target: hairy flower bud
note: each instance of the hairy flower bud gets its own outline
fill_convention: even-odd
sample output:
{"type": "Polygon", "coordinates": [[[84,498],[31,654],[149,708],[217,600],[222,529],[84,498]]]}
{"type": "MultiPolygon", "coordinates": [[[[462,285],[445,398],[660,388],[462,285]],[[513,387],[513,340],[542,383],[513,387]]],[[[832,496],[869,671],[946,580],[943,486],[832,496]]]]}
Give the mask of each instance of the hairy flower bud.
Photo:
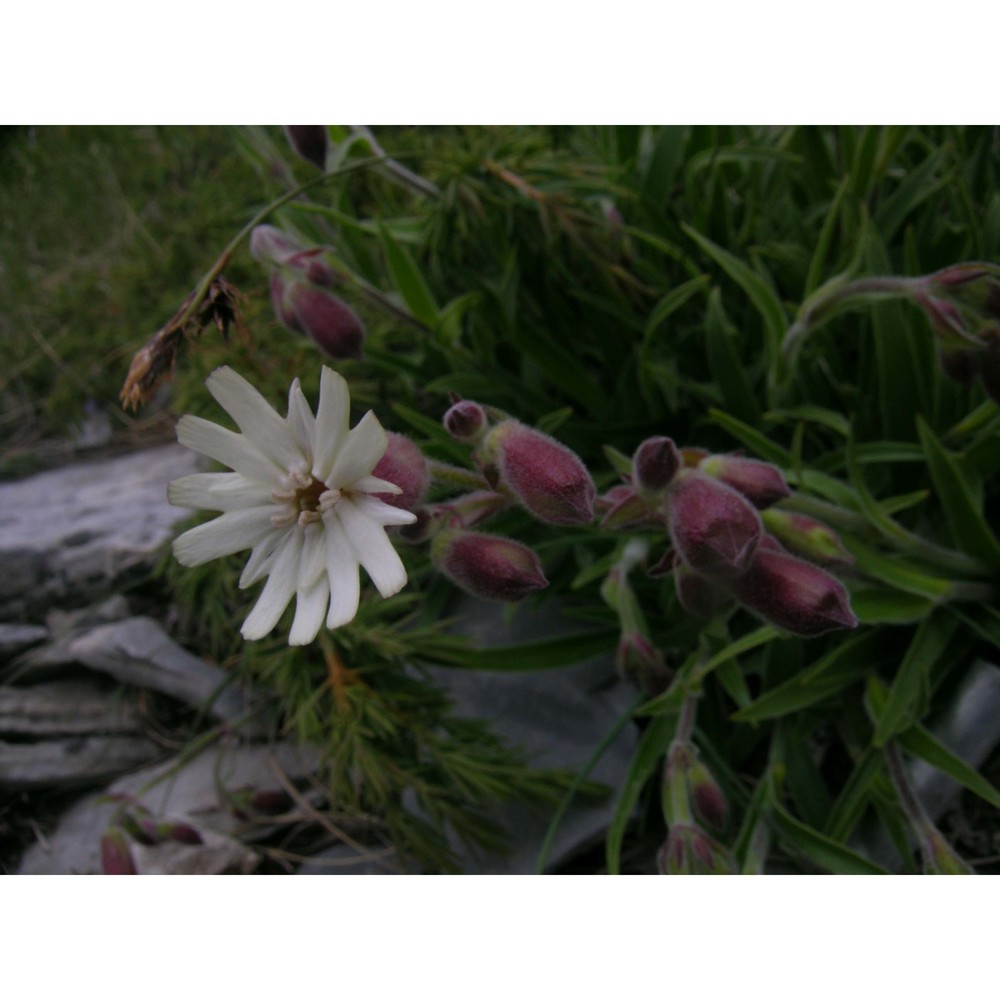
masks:
{"type": "Polygon", "coordinates": [[[670,827],[667,839],[658,852],[657,863],[660,874],[673,875],[712,874],[716,875],[731,874],[735,873],[735,864],[726,848],[696,825],[691,823],[676,823],[670,827]]]}
{"type": "Polygon", "coordinates": [[[100,846],[102,873],[108,875],[137,875],[137,869],[132,856],[128,839],[124,831],[118,827],[109,827],[101,837],[100,846]]]}
{"type": "Polygon", "coordinates": [[[699,469],[739,491],[758,509],[764,509],[789,495],[789,489],[780,470],[772,464],[739,456],[722,454],[723,455],[709,455],[700,462],[699,469]]]}
{"type": "Polygon", "coordinates": [[[635,680],[646,695],[652,696],[660,693],[668,688],[671,678],[671,673],[660,650],[654,646],[648,637],[636,630],[622,633],[615,653],[615,665],[620,677],[635,680]]]}
{"type": "Polygon", "coordinates": [[[489,423],[486,413],[482,406],[470,400],[458,400],[446,412],[443,418],[443,424],[449,434],[457,440],[472,443],[478,443],[488,429],[489,423]]]}
{"type": "Polygon", "coordinates": [[[431,549],[431,558],[436,568],[469,593],[488,599],[506,601],[517,601],[542,588],[548,583],[536,554],[525,546],[510,539],[457,529],[447,529],[436,536],[431,549]]]}
{"type": "Polygon", "coordinates": [[[291,146],[297,154],[315,165],[321,170],[325,170],[327,153],[329,141],[326,127],[321,125],[285,125],[284,130],[291,146]]]}
{"type": "Polygon", "coordinates": [[[659,436],[647,439],[640,444],[633,455],[632,468],[633,481],[638,491],[653,494],[658,494],[665,490],[681,466],[681,455],[672,439],[668,437],[659,436]]]}
{"type": "Polygon", "coordinates": [[[401,494],[379,493],[371,494],[386,503],[411,512],[422,500],[428,488],[430,477],[427,462],[419,447],[407,437],[393,432],[387,432],[387,449],[372,471],[371,475],[392,483],[400,488],[401,494]]]}
{"type": "Polygon", "coordinates": [[[510,500],[501,494],[487,490],[478,490],[458,497],[439,505],[439,509],[462,527],[469,528],[485,520],[510,506],[510,500]]]}
{"type": "Polygon", "coordinates": [[[805,515],[773,508],[762,512],[762,519],[766,530],[772,534],[792,552],[822,565],[852,565],[853,558],[843,545],[837,533],[825,523],[805,515]]]}
{"type": "Polygon", "coordinates": [[[721,831],[725,829],[728,817],[728,803],[722,788],[706,765],[699,759],[695,759],[691,765],[687,777],[691,803],[695,816],[702,822],[716,831],[721,831]]]}
{"type": "Polygon", "coordinates": [[[736,490],[698,471],[684,470],[675,479],[668,494],[668,517],[670,533],[677,552],[689,568],[715,579],[722,579],[742,573],[750,563],[762,534],[760,516],[751,504],[736,490]]]}
{"type": "Polygon", "coordinates": [[[983,319],[989,321],[1000,320],[1000,265],[982,262],[969,262],[950,266],[928,276],[927,283],[932,293],[940,294],[973,310],[983,319]]]}
{"type": "Polygon", "coordinates": [[[676,593],[682,608],[688,613],[698,618],[709,619],[714,615],[721,605],[724,595],[711,580],[693,571],[675,556],[673,569],[676,593]]]}
{"type": "Polygon", "coordinates": [[[632,487],[621,484],[611,488],[606,495],[595,499],[595,507],[602,516],[600,527],[613,530],[628,528],[663,526],[664,517],[657,509],[655,503],[639,495],[632,487]]]}
{"type": "Polygon", "coordinates": [[[541,521],[561,525],[575,525],[587,523],[593,519],[596,490],[589,473],[577,455],[568,448],[547,435],[513,420],[505,420],[494,428],[484,440],[480,458],[487,464],[496,468],[500,480],[511,491],[520,504],[541,521]]]}
{"type": "Polygon", "coordinates": [[[285,285],[278,314],[283,321],[286,314],[286,308],[290,308],[295,320],[295,324],[285,324],[297,332],[304,332],[325,354],[337,359],[360,357],[365,332],[362,322],[356,313],[341,300],[323,289],[302,281],[292,281],[289,285],[285,285]]]}
{"type": "Polygon", "coordinates": [[[790,633],[805,637],[813,637],[835,629],[857,627],[858,620],[850,606],[849,594],[839,580],[813,564],[784,553],[759,549],[746,572],[730,584],[731,592],[742,604],[768,622],[790,633]]]}
{"type": "Polygon", "coordinates": [[[269,265],[282,265],[290,258],[304,249],[303,244],[293,236],[274,226],[268,225],[258,225],[251,233],[249,248],[252,255],[258,262],[269,265]]]}

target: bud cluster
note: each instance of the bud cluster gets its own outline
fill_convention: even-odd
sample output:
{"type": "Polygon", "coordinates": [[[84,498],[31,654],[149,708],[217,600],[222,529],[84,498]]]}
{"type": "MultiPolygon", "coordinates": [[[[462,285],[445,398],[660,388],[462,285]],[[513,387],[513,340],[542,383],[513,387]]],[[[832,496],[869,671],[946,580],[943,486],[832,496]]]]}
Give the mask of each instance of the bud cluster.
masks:
{"type": "Polygon", "coordinates": [[[678,449],[668,437],[654,437],[641,443],[634,454],[628,484],[616,486],[597,502],[604,528],[665,526],[673,546],[665,564],[650,571],[655,575],[672,569],[679,603],[688,613],[709,618],[725,601],[734,599],[766,621],[795,635],[814,636],[836,628],[851,628],[857,625],[845,587],[823,567],[850,564],[851,558],[832,529],[818,520],[772,507],[791,494],[780,470],[770,463],[729,454],[711,454],[698,449],[678,449]]]}
{"type": "Polygon", "coordinates": [[[326,355],[336,359],[360,357],[365,331],[362,322],[355,311],[331,291],[339,281],[338,273],[325,257],[326,249],[322,247],[307,247],[293,236],[273,226],[256,226],[251,236],[250,247],[252,255],[259,261],[271,267],[270,286],[271,301],[277,318],[288,330],[308,336],[326,355]]]}

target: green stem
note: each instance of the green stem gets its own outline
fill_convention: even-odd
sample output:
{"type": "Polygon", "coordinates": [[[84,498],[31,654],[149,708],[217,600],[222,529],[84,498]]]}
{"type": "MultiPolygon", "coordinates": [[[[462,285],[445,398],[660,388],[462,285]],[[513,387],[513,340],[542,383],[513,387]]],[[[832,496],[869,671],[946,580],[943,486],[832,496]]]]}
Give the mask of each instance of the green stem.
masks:
{"type": "Polygon", "coordinates": [[[479,490],[490,489],[489,485],[481,474],[475,471],[466,469],[437,460],[428,460],[430,474],[433,480],[440,483],[479,490]]]}

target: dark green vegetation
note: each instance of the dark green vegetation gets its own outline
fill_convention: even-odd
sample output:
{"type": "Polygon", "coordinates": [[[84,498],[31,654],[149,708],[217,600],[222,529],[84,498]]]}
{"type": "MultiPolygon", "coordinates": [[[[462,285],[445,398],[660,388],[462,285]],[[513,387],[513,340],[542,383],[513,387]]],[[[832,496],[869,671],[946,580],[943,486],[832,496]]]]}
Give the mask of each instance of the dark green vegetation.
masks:
{"type": "MultiPolygon", "coordinates": [[[[373,406],[387,428],[410,434],[430,457],[462,465],[469,454],[439,424],[454,392],[551,432],[582,457],[601,491],[619,481],[608,447],[627,456],[652,434],[717,451],[738,450],[779,465],[796,491],[795,506],[836,526],[855,563],[846,578],[861,628],[808,640],[785,637],[740,611],[707,627],[680,609],[672,580],[631,576],[654,643],[678,674],[674,686],[636,710],[643,735],[600,866],[649,870],[663,833],[659,775],[686,707],[698,702],[694,741],[729,800],[729,825],[719,836],[736,870],[867,872],[880,868],[847,844],[860,823],[872,821],[890,835],[903,871],[945,867],[887,767],[902,757],[925,759],[967,788],[966,812],[992,831],[1000,793],[931,736],[928,728],[978,660],[997,661],[1000,618],[995,608],[1000,546],[995,535],[1000,414],[978,386],[962,389],[941,374],[931,327],[914,305],[889,299],[841,314],[810,336],[790,370],[780,344],[800,305],[834,276],[920,275],[966,260],[1000,261],[1000,138],[986,128],[728,128],[386,129],[377,135],[386,152],[425,180],[413,185],[401,170],[367,168],[322,182],[268,220],[331,250],[347,278],[341,291],[369,328],[363,360],[340,363],[358,412],[373,406]]],[[[167,318],[241,225],[270,198],[321,173],[292,155],[279,131],[48,133],[8,140],[0,166],[2,381],[8,448],[25,428],[58,433],[91,397],[105,407],[117,393],[130,353],[167,318]]],[[[432,662],[470,669],[542,669],[560,666],[565,643],[484,655],[435,629],[453,595],[417,547],[406,555],[412,584],[391,602],[371,602],[324,650],[288,651],[283,634],[248,648],[234,629],[251,599],[234,588],[239,565],[168,570],[193,646],[274,685],[287,727],[326,746],[338,806],[385,817],[393,837],[427,865],[445,864],[432,829],[440,819],[477,838],[476,809],[499,793],[553,795],[560,782],[527,776],[481,732],[453,722],[431,687],[401,669],[432,662]],[[406,788],[422,795],[431,828],[410,822],[398,806],[406,788]],[[347,668],[349,684],[329,690],[331,655],[347,668]]],[[[170,408],[219,418],[200,380],[225,360],[279,404],[295,375],[314,399],[320,358],[306,340],[281,331],[266,312],[266,274],[240,249],[226,275],[248,295],[248,330],[225,343],[211,330],[183,355],[170,408]]],[[[572,656],[615,650],[619,623],[598,592],[626,537],[597,527],[552,529],[511,510],[495,526],[539,552],[554,594],[572,600],[582,626],[572,656]]],[[[340,164],[373,153],[366,138],[334,128],[340,164]]],[[[666,539],[646,533],[652,559],[662,554],[666,539]]]]}

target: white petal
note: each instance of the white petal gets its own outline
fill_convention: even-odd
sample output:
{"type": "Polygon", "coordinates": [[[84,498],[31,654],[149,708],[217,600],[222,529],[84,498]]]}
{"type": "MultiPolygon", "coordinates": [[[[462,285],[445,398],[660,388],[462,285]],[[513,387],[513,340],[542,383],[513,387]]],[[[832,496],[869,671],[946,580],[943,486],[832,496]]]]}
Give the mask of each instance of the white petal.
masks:
{"type": "Polygon", "coordinates": [[[230,368],[222,367],[214,371],[206,381],[206,386],[222,407],[227,411],[247,437],[262,451],[286,469],[290,469],[306,464],[305,457],[285,422],[252,385],[230,368]]]}
{"type": "Polygon", "coordinates": [[[323,573],[310,589],[298,589],[296,600],[296,610],[289,636],[289,645],[306,645],[314,639],[318,633],[326,613],[329,596],[329,586],[327,578],[323,573]]]}
{"type": "Polygon", "coordinates": [[[271,505],[225,513],[211,521],[188,530],[175,539],[173,545],[174,555],[182,565],[194,567],[214,559],[256,546],[273,528],[271,516],[284,512],[284,507],[271,505]]]}
{"type": "Polygon", "coordinates": [[[348,623],[355,617],[359,605],[360,587],[358,564],[338,519],[335,508],[327,513],[323,519],[327,553],[327,571],[331,594],[327,628],[333,629],[348,623]]]}
{"type": "Polygon", "coordinates": [[[177,424],[177,440],[184,446],[224,464],[249,479],[258,482],[273,482],[286,471],[277,465],[246,437],[199,417],[184,415],[177,424]]]}
{"type": "Polygon", "coordinates": [[[349,499],[337,505],[336,511],[353,552],[370,577],[383,598],[389,597],[401,590],[408,579],[401,560],[379,524],[370,518],[349,499]]]}
{"type": "Polygon", "coordinates": [[[329,475],[348,429],[350,399],[346,381],[339,374],[324,366],[321,373],[321,386],[316,418],[312,474],[321,481],[329,483],[329,475]]]}
{"type": "Polygon", "coordinates": [[[345,486],[370,474],[384,453],[388,445],[386,433],[372,411],[368,411],[355,428],[349,431],[343,445],[337,455],[329,476],[323,480],[332,488],[345,486]]]}
{"type": "Polygon", "coordinates": [[[315,427],[315,419],[302,390],[297,377],[290,387],[287,423],[297,445],[310,462],[312,457],[315,427]]]}
{"type": "Polygon", "coordinates": [[[239,473],[198,473],[175,480],[168,485],[167,496],[171,504],[184,508],[223,511],[239,510],[270,503],[271,487],[265,484],[257,483],[247,479],[239,473]]]}
{"type": "Polygon", "coordinates": [[[326,543],[324,537],[324,527],[322,522],[312,522],[302,529],[304,534],[302,558],[300,568],[300,588],[304,589],[311,588],[320,575],[326,576],[327,561],[326,556],[326,543]]]}
{"type": "Polygon", "coordinates": [[[402,489],[398,486],[386,480],[370,475],[365,475],[354,482],[349,484],[349,488],[353,491],[357,491],[369,493],[381,493],[398,494],[402,493],[402,489]]]}
{"type": "Polygon", "coordinates": [[[263,638],[275,627],[297,589],[299,565],[302,546],[302,532],[294,531],[289,533],[278,551],[266,583],[255,606],[243,624],[241,632],[245,639],[251,640],[263,638]]]}
{"type": "Polygon", "coordinates": [[[245,589],[265,577],[269,572],[280,542],[293,528],[274,528],[256,544],[239,578],[238,585],[240,589],[245,589]]]}
{"type": "Polygon", "coordinates": [[[416,519],[416,514],[388,504],[373,496],[362,494],[352,497],[353,504],[368,517],[382,525],[397,525],[413,523],[416,519]]]}

